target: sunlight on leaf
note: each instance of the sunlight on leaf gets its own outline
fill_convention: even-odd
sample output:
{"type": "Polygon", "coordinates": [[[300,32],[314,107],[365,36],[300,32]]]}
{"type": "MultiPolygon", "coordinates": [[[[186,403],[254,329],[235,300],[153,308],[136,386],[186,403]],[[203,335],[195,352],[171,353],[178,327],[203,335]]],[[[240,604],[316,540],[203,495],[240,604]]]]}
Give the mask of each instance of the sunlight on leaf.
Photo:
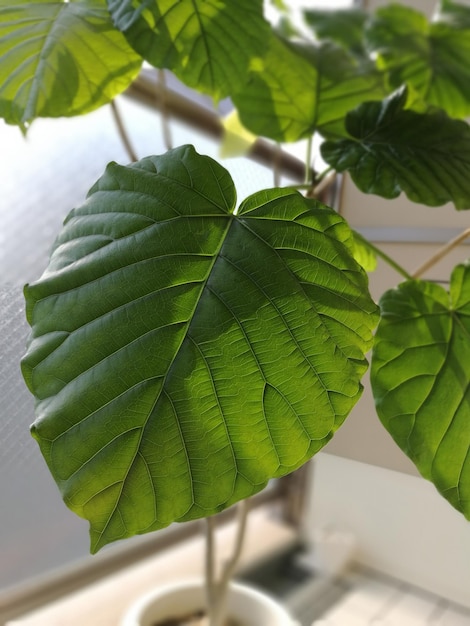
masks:
{"type": "Polygon", "coordinates": [[[371,63],[360,63],[340,47],[330,42],[319,45],[292,43],[273,36],[270,47],[257,67],[251,66],[247,84],[233,99],[243,124],[254,133],[279,141],[294,141],[311,136],[316,129],[325,136],[345,136],[344,122],[346,114],[366,98],[372,100],[384,98],[383,78],[371,63]]]}
{"type": "Polygon", "coordinates": [[[311,62],[293,46],[273,34],[265,43],[266,48],[257,65],[250,64],[246,84],[240,91],[234,94],[232,99],[238,110],[241,121],[245,127],[258,136],[264,136],[280,142],[289,142],[310,136],[314,128],[317,111],[318,72],[311,62]]]}
{"type": "Polygon", "coordinates": [[[224,129],[224,134],[220,144],[219,153],[221,158],[228,158],[245,155],[249,152],[257,138],[258,137],[246,129],[242,124],[239,118],[238,112],[234,110],[221,121],[224,129]]]}
{"type": "Polygon", "coordinates": [[[270,479],[294,471],[327,443],[362,394],[361,378],[368,366],[364,355],[370,348],[378,310],[368,293],[367,276],[350,254],[351,229],[335,211],[292,190],[267,190],[246,198],[234,216],[235,190],[229,174],[214,161],[188,146],[123,167],[112,163],[91,190],[85,205],[71,212],[57,241],[47,270],[35,284],[26,287],[27,315],[32,328],[27,354],[22,364],[25,380],[37,399],[37,418],[32,430],[69,508],[90,521],[92,551],[112,541],[182,521],[213,514],[261,490],[270,479]]]}
{"type": "Polygon", "coordinates": [[[110,101],[117,95],[126,89],[139,72],[142,61],[128,45],[125,39],[112,25],[104,0],[82,0],[75,2],[39,2],[25,3],[19,0],[14,0],[0,4],[0,115],[10,124],[26,125],[38,117],[72,116],[93,110],[110,101]]]}
{"type": "Polygon", "coordinates": [[[312,61],[319,72],[318,106],[315,127],[324,137],[347,136],[345,125],[346,115],[357,106],[365,101],[382,100],[386,95],[382,76],[370,61],[359,61],[341,48],[331,43],[324,43],[312,49],[312,61]]]}
{"type": "Polygon", "coordinates": [[[470,114],[470,65],[468,60],[470,56],[470,8],[461,6],[458,10],[459,20],[455,19],[457,9],[451,3],[437,15],[433,22],[429,23],[424,15],[412,8],[396,4],[379,9],[367,32],[370,49],[377,54],[379,67],[388,72],[391,88],[395,89],[404,84],[411,85],[428,104],[442,108],[452,117],[463,118],[470,114]]]}
{"type": "Polygon", "coordinates": [[[262,54],[271,31],[269,25],[264,18],[262,0],[239,0],[235,3],[217,0],[181,0],[176,3],[172,0],[108,0],[109,9],[117,27],[121,30],[135,50],[154,66],[172,70],[186,85],[220,99],[236,91],[244,83],[250,60],[255,56],[262,54]]]}
{"type": "Polygon", "coordinates": [[[353,255],[357,262],[368,272],[372,272],[376,270],[377,266],[377,256],[375,250],[367,240],[357,231],[352,231],[353,237],[353,247],[352,249],[353,255]]]}

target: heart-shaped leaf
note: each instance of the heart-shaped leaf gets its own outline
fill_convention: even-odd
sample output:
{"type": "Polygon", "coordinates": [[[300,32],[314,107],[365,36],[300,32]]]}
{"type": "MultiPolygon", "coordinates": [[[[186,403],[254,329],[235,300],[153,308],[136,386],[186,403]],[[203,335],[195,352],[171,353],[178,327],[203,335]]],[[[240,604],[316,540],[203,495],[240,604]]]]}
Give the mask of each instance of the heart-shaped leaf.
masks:
{"type": "Polygon", "coordinates": [[[470,7],[459,7],[459,20],[449,19],[449,14],[453,14],[451,5],[429,23],[424,15],[412,8],[395,4],[377,10],[376,16],[368,29],[369,44],[378,58],[378,66],[389,73],[390,85],[393,90],[404,84],[410,85],[427,104],[444,109],[450,117],[463,118],[470,114],[470,65],[468,61],[470,53],[470,7]],[[467,16],[466,21],[461,18],[465,12],[467,16]]]}
{"type": "Polygon", "coordinates": [[[400,90],[382,102],[366,102],[347,115],[345,128],[354,139],[327,141],[320,148],[324,159],[339,172],[348,171],[358,188],[365,193],[373,193],[388,198],[395,198],[403,191],[413,201],[432,206],[453,202],[457,209],[470,209],[470,126],[463,121],[451,119],[442,112],[422,113],[405,109],[406,90],[400,90]]]}
{"type": "Polygon", "coordinates": [[[449,294],[437,284],[422,281],[407,281],[395,289],[385,293],[380,302],[382,316],[376,335],[371,368],[372,387],[379,417],[396,442],[415,464],[423,476],[432,481],[443,496],[470,520],[470,398],[469,391],[470,367],[470,265],[460,265],[453,272],[449,294]]]}
{"type": "Polygon", "coordinates": [[[138,73],[142,60],[130,47],[121,33],[115,29],[110,19],[104,0],[80,0],[73,2],[24,2],[20,0],[11,0],[0,3],[0,115],[9,123],[25,126],[37,117],[72,116],[90,111],[108,102],[127,88],[138,73]]]}
{"type": "Polygon", "coordinates": [[[367,366],[364,355],[370,347],[378,309],[368,294],[366,274],[349,253],[351,230],[336,212],[292,190],[267,190],[247,198],[234,215],[235,191],[230,175],[212,159],[198,155],[192,147],[182,147],[159,157],[149,157],[127,168],[112,163],[91,190],[86,204],[71,213],[58,239],[47,270],[38,282],[26,288],[27,316],[33,328],[22,372],[37,401],[33,433],[69,507],[91,522],[92,550],[124,537],[161,528],[170,523],[210,515],[262,489],[270,478],[281,476],[300,466],[328,441],[361,395],[360,379],[367,366]]]}
{"type": "Polygon", "coordinates": [[[239,0],[235,3],[223,0],[119,0],[108,0],[109,9],[117,27],[124,33],[130,43],[148,62],[157,67],[170,69],[187,85],[219,99],[235,92],[246,81],[246,74],[252,62],[262,55],[271,33],[270,26],[263,17],[263,0],[239,0]]]}

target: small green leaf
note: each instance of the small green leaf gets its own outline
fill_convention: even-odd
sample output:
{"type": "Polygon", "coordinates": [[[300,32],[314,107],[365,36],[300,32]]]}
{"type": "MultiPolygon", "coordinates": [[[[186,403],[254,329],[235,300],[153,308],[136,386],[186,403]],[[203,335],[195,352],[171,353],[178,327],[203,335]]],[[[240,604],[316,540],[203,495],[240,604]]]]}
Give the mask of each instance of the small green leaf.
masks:
{"type": "Polygon", "coordinates": [[[459,265],[453,272],[449,293],[434,283],[408,280],[396,289],[386,292],[380,302],[382,317],[376,335],[376,340],[372,358],[371,378],[378,416],[396,442],[415,464],[423,476],[433,482],[443,496],[470,521],[470,403],[469,391],[470,367],[470,265],[459,265]]]}
{"type": "Polygon", "coordinates": [[[220,99],[237,91],[245,82],[250,65],[262,55],[271,30],[263,15],[263,0],[239,0],[235,3],[224,0],[120,0],[108,0],[109,9],[117,27],[121,30],[135,50],[154,66],[171,70],[187,85],[220,99]]]}
{"type": "MultiPolygon", "coordinates": [[[[409,84],[428,105],[444,109],[450,117],[463,118],[470,114],[470,65],[468,61],[470,54],[470,30],[468,13],[466,20],[448,19],[451,11],[455,18],[455,5],[451,6],[431,23],[419,12],[409,7],[394,4],[378,10],[375,18],[368,29],[369,45],[378,56],[379,67],[389,73],[390,87],[394,89],[404,84],[409,84]]],[[[459,17],[464,11],[462,6],[459,17]]]]}
{"type": "Polygon", "coordinates": [[[192,147],[182,147],[159,157],[148,157],[127,168],[112,164],[91,190],[86,203],[71,213],[58,239],[48,268],[38,282],[26,288],[27,315],[32,328],[27,354],[22,365],[26,382],[36,397],[37,418],[32,431],[69,508],[90,521],[93,552],[112,541],[182,521],[213,514],[261,490],[270,479],[292,472],[326,444],[359,398],[378,309],[369,296],[366,275],[350,254],[351,230],[336,212],[291,190],[267,190],[246,198],[234,216],[235,190],[229,174],[212,159],[198,155],[192,147]]]}
{"type": "Polygon", "coordinates": [[[395,198],[403,191],[413,201],[432,206],[453,202],[457,209],[470,209],[470,126],[464,122],[447,117],[443,112],[423,113],[404,109],[406,101],[406,90],[400,90],[382,102],[364,103],[346,117],[346,128],[354,139],[325,142],[321,148],[322,157],[339,172],[349,171],[353,180],[360,190],[366,193],[372,193],[388,198],[395,198]]]}
{"type": "Polygon", "coordinates": [[[74,2],[32,2],[26,3],[21,0],[0,0],[0,115],[10,124],[26,125],[38,117],[72,116],[90,111],[110,101],[118,94],[126,89],[139,72],[142,61],[127,44],[124,37],[113,27],[104,0],[81,0],[74,2]]]}
{"type": "Polygon", "coordinates": [[[311,27],[318,39],[330,39],[340,45],[348,51],[361,56],[366,56],[365,43],[364,28],[369,16],[367,12],[356,8],[351,9],[331,10],[309,9],[304,11],[304,17],[307,24],[311,27]]]}

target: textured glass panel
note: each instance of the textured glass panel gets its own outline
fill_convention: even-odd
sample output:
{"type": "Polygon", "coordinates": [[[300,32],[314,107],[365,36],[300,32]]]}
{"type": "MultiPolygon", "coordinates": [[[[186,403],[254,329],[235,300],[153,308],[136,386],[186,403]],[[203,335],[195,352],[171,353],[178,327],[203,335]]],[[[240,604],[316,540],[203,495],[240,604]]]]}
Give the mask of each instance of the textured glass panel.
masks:
{"type": "MultiPolygon", "coordinates": [[[[75,206],[82,203],[88,190],[111,160],[125,164],[129,161],[117,134],[109,108],[105,108],[81,118],[35,121],[25,140],[17,128],[4,125],[0,126],[0,166],[2,173],[0,203],[0,394],[0,590],[79,559],[88,559],[89,541],[86,522],[74,516],[65,506],[34,441],[29,435],[29,426],[33,419],[33,400],[26,388],[20,373],[19,361],[24,352],[28,327],[24,320],[23,285],[37,278],[46,267],[49,250],[66,214],[75,206]]],[[[128,100],[122,100],[120,108],[139,157],[164,153],[160,117],[128,100]]],[[[223,160],[223,165],[230,170],[236,184],[240,199],[260,188],[272,186],[272,173],[253,162],[240,158],[223,160]]],[[[171,123],[174,145],[194,142],[199,152],[218,158],[218,147],[206,137],[178,124],[171,123]]]]}

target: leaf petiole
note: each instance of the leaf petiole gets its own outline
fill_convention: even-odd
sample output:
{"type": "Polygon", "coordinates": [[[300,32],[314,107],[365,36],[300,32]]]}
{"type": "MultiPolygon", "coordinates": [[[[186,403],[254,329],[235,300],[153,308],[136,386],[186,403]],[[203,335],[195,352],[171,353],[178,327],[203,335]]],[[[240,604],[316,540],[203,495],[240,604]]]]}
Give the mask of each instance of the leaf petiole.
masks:
{"type": "Polygon", "coordinates": [[[367,245],[372,249],[375,254],[383,260],[394,269],[407,280],[413,280],[413,276],[410,274],[401,266],[388,255],[379,248],[377,247],[368,240],[367,241],[367,245]]]}

